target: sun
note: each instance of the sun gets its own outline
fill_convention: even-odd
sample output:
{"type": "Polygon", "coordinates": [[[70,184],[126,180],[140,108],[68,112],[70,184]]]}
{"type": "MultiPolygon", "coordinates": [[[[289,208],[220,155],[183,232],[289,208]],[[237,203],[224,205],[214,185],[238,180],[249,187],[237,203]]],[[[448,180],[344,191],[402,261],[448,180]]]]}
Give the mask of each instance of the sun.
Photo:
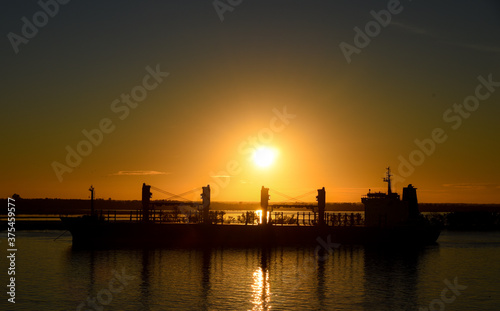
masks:
{"type": "Polygon", "coordinates": [[[254,163],[258,166],[264,168],[266,168],[272,165],[276,157],[276,153],[277,153],[274,149],[267,147],[259,147],[254,151],[253,156],[254,163]]]}

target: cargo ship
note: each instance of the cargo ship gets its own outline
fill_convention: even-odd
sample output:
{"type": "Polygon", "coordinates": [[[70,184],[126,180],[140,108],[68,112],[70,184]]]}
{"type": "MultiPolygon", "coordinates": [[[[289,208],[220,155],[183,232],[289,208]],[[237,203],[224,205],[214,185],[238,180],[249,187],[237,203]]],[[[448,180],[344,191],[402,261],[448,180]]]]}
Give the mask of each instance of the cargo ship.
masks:
{"type": "MultiPolygon", "coordinates": [[[[152,213],[151,185],[142,184],[142,208],[140,216],[133,220],[119,221],[107,219],[94,213],[92,204],[90,215],[79,217],[61,217],[62,222],[71,234],[74,247],[89,248],[140,247],[176,247],[187,248],[210,247],[249,247],[319,245],[327,243],[402,246],[414,246],[436,243],[441,231],[440,225],[431,223],[424,218],[418,210],[417,189],[410,184],[403,188],[403,198],[391,191],[391,175],[389,167],[384,181],[388,183],[388,193],[369,191],[361,200],[364,205],[364,220],[360,215],[348,214],[343,215],[325,211],[326,188],[318,189],[317,206],[314,206],[312,220],[301,222],[298,216],[295,223],[284,223],[270,217],[273,208],[269,203],[269,188],[262,187],[261,191],[260,216],[257,223],[248,221],[243,224],[227,224],[218,220],[216,211],[210,211],[210,186],[202,187],[201,204],[195,219],[186,223],[168,222],[152,213]]],[[[93,203],[93,188],[91,188],[92,198],[93,203]]]]}

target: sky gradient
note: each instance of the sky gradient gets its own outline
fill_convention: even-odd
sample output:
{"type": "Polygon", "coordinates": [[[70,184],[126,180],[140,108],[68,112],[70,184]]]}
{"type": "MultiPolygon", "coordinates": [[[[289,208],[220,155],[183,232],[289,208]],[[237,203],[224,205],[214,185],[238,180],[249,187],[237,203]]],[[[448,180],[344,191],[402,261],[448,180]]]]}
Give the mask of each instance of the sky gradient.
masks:
{"type": "MultiPolygon", "coordinates": [[[[0,46],[3,88],[0,98],[3,115],[0,196],[6,197],[16,193],[26,198],[88,198],[91,183],[100,199],[140,199],[142,182],[176,194],[211,184],[215,201],[258,201],[262,185],[294,197],[325,186],[328,202],[357,202],[369,190],[384,190],[385,167],[391,166],[397,192],[410,183],[417,187],[420,202],[500,203],[500,165],[498,161],[500,124],[497,119],[500,114],[500,6],[494,1],[400,1],[231,1],[220,1],[217,9],[212,1],[71,1],[66,4],[50,1],[48,18],[37,1],[10,2],[2,11],[1,26],[4,37],[0,46]],[[263,144],[279,150],[273,166],[259,169],[251,160],[252,151],[263,144]],[[69,148],[77,152],[78,146],[85,155],[67,160],[69,148]],[[37,16],[35,34],[23,25],[37,16]],[[341,46],[352,46],[347,57],[341,46]],[[83,132],[94,133],[93,143],[83,132]]],[[[284,200],[270,191],[272,201],[284,200]]],[[[162,199],[166,196],[156,192],[152,199],[162,199]]],[[[187,198],[198,200],[198,193],[187,198]]],[[[303,200],[314,201],[314,194],[303,200]]]]}

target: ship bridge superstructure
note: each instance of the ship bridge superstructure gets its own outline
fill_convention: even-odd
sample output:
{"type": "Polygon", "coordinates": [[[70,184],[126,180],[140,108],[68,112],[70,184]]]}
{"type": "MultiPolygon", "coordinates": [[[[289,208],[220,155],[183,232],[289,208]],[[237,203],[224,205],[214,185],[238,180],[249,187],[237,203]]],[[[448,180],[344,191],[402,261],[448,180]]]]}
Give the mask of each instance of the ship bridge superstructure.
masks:
{"type": "Polygon", "coordinates": [[[379,192],[373,192],[369,191],[361,200],[365,207],[365,225],[369,227],[392,227],[406,224],[419,216],[416,189],[411,184],[407,187],[403,188],[403,200],[401,200],[400,196],[397,192],[392,192],[391,185],[391,179],[392,175],[389,166],[386,172],[386,177],[382,178],[388,185],[387,193],[379,192]]]}

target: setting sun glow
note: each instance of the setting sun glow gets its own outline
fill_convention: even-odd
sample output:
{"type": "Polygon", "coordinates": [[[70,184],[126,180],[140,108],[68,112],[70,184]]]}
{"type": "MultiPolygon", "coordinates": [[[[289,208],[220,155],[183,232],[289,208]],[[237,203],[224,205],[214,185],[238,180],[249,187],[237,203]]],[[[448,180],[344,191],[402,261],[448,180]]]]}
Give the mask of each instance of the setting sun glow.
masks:
{"type": "Polygon", "coordinates": [[[276,152],[274,149],[267,147],[260,147],[254,151],[253,158],[255,164],[260,167],[265,168],[271,166],[274,161],[276,157],[276,152]]]}

